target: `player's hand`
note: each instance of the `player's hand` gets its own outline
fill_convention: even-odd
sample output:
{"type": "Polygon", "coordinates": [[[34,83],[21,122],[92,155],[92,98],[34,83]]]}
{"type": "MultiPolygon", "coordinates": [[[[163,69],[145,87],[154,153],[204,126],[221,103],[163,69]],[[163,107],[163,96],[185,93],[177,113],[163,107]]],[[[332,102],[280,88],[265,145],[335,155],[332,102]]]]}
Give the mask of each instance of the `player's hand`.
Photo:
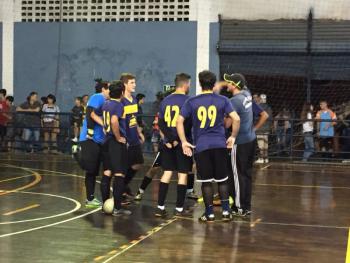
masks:
{"type": "Polygon", "coordinates": [[[228,149],[229,147],[229,149],[233,148],[234,143],[235,143],[236,138],[231,136],[227,139],[226,144],[228,149]]]}
{"type": "Polygon", "coordinates": [[[188,142],[185,142],[183,143],[182,144],[183,153],[187,156],[191,157],[193,154],[192,148],[193,149],[196,147],[188,142]]]}
{"type": "Polygon", "coordinates": [[[179,143],[178,141],[174,141],[172,144],[175,149],[176,145],[177,147],[179,143]]]}
{"type": "Polygon", "coordinates": [[[123,143],[121,144],[126,144],[126,138],[124,137],[120,137],[118,140],[118,142],[123,143]]]}
{"type": "Polygon", "coordinates": [[[172,147],[173,147],[171,143],[166,143],[165,145],[168,149],[172,149],[172,147]]]}

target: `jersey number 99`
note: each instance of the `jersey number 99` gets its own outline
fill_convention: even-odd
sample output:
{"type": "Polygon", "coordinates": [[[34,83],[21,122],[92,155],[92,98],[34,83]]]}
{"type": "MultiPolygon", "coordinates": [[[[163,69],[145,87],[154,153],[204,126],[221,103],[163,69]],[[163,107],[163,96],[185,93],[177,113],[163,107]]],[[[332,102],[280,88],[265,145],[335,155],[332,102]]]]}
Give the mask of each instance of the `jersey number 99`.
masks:
{"type": "Polygon", "coordinates": [[[215,106],[213,105],[212,105],[207,108],[203,106],[200,106],[197,111],[197,116],[199,121],[201,122],[200,127],[201,128],[205,128],[208,119],[210,121],[209,126],[209,127],[213,127],[215,125],[217,114],[217,110],[215,106]]]}
{"type": "Polygon", "coordinates": [[[167,127],[176,127],[176,123],[180,112],[180,110],[179,106],[175,105],[172,106],[168,105],[165,110],[164,117],[164,119],[167,125],[167,127]],[[173,111],[173,115],[172,117],[172,113],[173,111]]]}

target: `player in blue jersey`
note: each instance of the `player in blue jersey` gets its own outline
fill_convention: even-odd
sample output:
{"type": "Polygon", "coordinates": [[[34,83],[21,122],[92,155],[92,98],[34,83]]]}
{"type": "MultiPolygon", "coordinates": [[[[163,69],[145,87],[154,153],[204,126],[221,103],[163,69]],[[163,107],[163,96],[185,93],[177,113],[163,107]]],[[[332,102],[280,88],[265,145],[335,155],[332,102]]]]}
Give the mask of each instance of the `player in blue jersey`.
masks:
{"type": "Polygon", "coordinates": [[[202,94],[189,99],[185,103],[182,108],[177,123],[177,131],[182,144],[183,151],[187,156],[192,156],[192,149],[194,149],[194,155],[198,172],[198,181],[202,183],[202,192],[205,205],[205,212],[198,220],[202,222],[211,222],[215,220],[213,208],[213,189],[212,182],[217,182],[218,184],[222,208],[222,220],[227,221],[232,219],[229,206],[228,173],[226,164],[228,156],[227,153],[227,147],[232,147],[239,129],[240,118],[234,110],[230,102],[226,97],[213,93],[213,89],[216,82],[216,78],[215,74],[209,71],[203,71],[199,73],[199,81],[202,88],[202,94]],[[184,123],[187,118],[192,119],[192,127],[193,131],[194,145],[188,142],[185,132],[184,123]],[[232,119],[232,134],[226,140],[225,131],[224,120],[227,115],[232,119]]]}
{"type": "MultiPolygon", "coordinates": [[[[103,154],[102,145],[105,139],[105,135],[103,130],[102,109],[105,100],[109,98],[109,93],[108,82],[97,83],[95,87],[96,93],[90,97],[87,105],[86,118],[84,119],[82,129],[80,135],[81,154],[80,161],[81,167],[86,171],[85,182],[87,200],[86,201],[86,207],[96,207],[101,206],[101,202],[94,196],[95,190],[96,177],[99,173],[99,169],[103,154]]],[[[107,163],[104,163],[104,169],[108,171],[107,163]]]]}
{"type": "Polygon", "coordinates": [[[114,176],[113,188],[114,206],[113,215],[131,215],[130,211],[122,208],[122,197],[124,189],[124,179],[126,172],[128,163],[127,162],[126,129],[126,123],[124,113],[124,106],[121,102],[121,99],[124,93],[125,87],[122,81],[116,81],[111,83],[110,88],[110,100],[106,101],[102,107],[103,115],[104,127],[106,134],[105,144],[104,148],[106,149],[108,162],[110,163],[110,170],[103,175],[101,182],[101,190],[103,202],[104,202],[110,197],[110,185],[112,176],[114,176]]]}
{"type": "Polygon", "coordinates": [[[124,107],[124,113],[126,117],[126,133],[128,148],[128,167],[125,178],[125,195],[132,197],[133,195],[129,186],[128,186],[131,181],[144,162],[141,145],[145,139],[141,129],[138,127],[137,120],[138,106],[137,99],[132,95],[135,91],[136,85],[136,80],[135,76],[129,73],[123,73],[119,79],[124,83],[125,88],[125,92],[124,96],[121,101],[124,107]]]}
{"type": "Polygon", "coordinates": [[[231,101],[233,108],[238,114],[240,118],[240,129],[231,153],[231,163],[233,175],[233,180],[230,181],[231,194],[233,195],[233,188],[235,192],[235,202],[232,208],[232,214],[238,216],[247,216],[251,214],[252,179],[252,171],[255,158],[256,142],[256,135],[255,131],[261,127],[265,123],[268,118],[268,114],[256,104],[255,105],[251,94],[246,86],[246,81],[243,75],[237,73],[232,75],[224,74],[224,84],[233,95],[231,101]],[[259,120],[254,127],[254,115],[259,116],[259,120]]]}
{"type": "MultiPolygon", "coordinates": [[[[188,94],[190,86],[190,75],[183,73],[176,74],[175,83],[176,88],[175,92],[163,99],[160,105],[159,112],[159,126],[161,131],[164,135],[163,146],[161,149],[161,166],[164,172],[161,178],[159,187],[158,198],[158,206],[155,213],[155,216],[160,217],[165,217],[167,213],[165,209],[165,201],[171,177],[174,172],[178,172],[177,198],[175,211],[175,215],[179,216],[184,215],[185,212],[183,207],[185,200],[187,188],[187,175],[192,169],[192,157],[187,156],[183,153],[177,133],[176,128],[176,123],[182,107],[185,102],[189,97],[188,94]]],[[[187,126],[187,139],[191,139],[191,127],[187,126]]]]}

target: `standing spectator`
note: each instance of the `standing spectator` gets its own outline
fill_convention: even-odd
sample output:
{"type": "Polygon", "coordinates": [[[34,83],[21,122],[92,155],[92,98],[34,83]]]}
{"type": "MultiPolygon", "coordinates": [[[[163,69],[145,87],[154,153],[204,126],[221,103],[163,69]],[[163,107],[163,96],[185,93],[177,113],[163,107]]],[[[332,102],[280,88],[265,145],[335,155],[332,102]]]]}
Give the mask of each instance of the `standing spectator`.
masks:
{"type": "Polygon", "coordinates": [[[87,104],[89,99],[89,95],[86,95],[86,94],[82,96],[82,105],[84,110],[83,113],[83,121],[85,118],[86,114],[87,104]]]}
{"type": "Polygon", "coordinates": [[[16,133],[15,126],[15,117],[16,107],[14,104],[14,97],[12,96],[8,96],[6,97],[6,101],[8,108],[8,117],[7,128],[6,139],[8,140],[8,144],[7,145],[8,149],[12,149],[12,142],[14,141],[16,133]]]}
{"type": "Polygon", "coordinates": [[[9,108],[6,102],[6,96],[7,92],[6,89],[0,89],[0,149],[2,150],[5,146],[6,127],[8,120],[8,114],[9,108]]]}
{"type": "Polygon", "coordinates": [[[138,123],[139,127],[143,128],[145,125],[145,124],[143,120],[143,112],[142,105],[143,105],[145,101],[145,97],[146,97],[144,94],[140,93],[136,95],[136,99],[138,104],[137,123],[138,123]]]}
{"type": "Polygon", "coordinates": [[[55,104],[56,102],[56,98],[54,95],[50,94],[47,97],[47,104],[44,104],[42,110],[43,115],[42,120],[42,125],[44,133],[44,152],[48,152],[51,150],[52,153],[57,153],[57,135],[59,132],[59,111],[60,113],[59,107],[55,104]]]}
{"type": "Polygon", "coordinates": [[[313,105],[309,103],[305,103],[302,110],[301,117],[300,117],[303,123],[303,127],[304,143],[305,146],[303,156],[303,162],[306,162],[314,152],[315,151],[315,147],[313,134],[314,130],[314,126],[313,117],[314,119],[313,112],[313,105]]]}
{"type": "Polygon", "coordinates": [[[159,113],[157,113],[155,117],[153,122],[152,127],[153,128],[151,141],[153,146],[153,152],[156,153],[159,151],[159,145],[161,137],[160,133],[159,122],[159,113]]]}
{"type": "Polygon", "coordinates": [[[38,94],[35,92],[31,92],[27,98],[27,101],[23,103],[17,108],[17,112],[21,112],[25,113],[22,117],[22,124],[24,128],[23,131],[23,139],[26,143],[25,147],[28,152],[33,152],[37,149],[40,136],[40,127],[41,121],[39,113],[41,108],[41,106],[38,100],[38,94]],[[35,143],[30,142],[32,141],[35,143]],[[33,141],[32,139],[33,136],[33,141]]]}
{"type": "Polygon", "coordinates": [[[291,115],[287,108],[282,108],[284,109],[275,116],[274,129],[276,133],[277,139],[277,150],[278,154],[282,154],[283,152],[288,151],[288,147],[290,143],[291,135],[291,125],[290,121],[291,115]]]}
{"type": "Polygon", "coordinates": [[[268,115],[269,116],[267,120],[264,124],[257,132],[257,141],[258,147],[260,152],[259,157],[256,163],[267,163],[269,162],[268,155],[268,149],[269,135],[271,131],[272,121],[272,111],[271,107],[267,104],[267,97],[265,94],[261,94],[261,95],[254,99],[254,100],[268,115]]]}
{"type": "Polygon", "coordinates": [[[337,123],[330,120],[337,120],[336,114],[331,110],[328,107],[328,103],[324,100],[320,102],[320,111],[317,112],[316,119],[319,120],[318,125],[318,134],[320,138],[320,147],[323,154],[322,155],[323,158],[329,158],[331,157],[332,145],[334,134],[334,125],[337,123]]]}
{"type": "Polygon", "coordinates": [[[71,113],[72,111],[71,123],[73,127],[74,137],[72,140],[74,143],[78,142],[78,137],[80,133],[80,129],[82,125],[83,118],[84,112],[84,108],[82,105],[82,98],[80,97],[76,97],[75,102],[75,106],[72,108],[71,113]]]}
{"type": "Polygon", "coordinates": [[[156,95],[156,99],[152,104],[152,108],[151,113],[153,114],[157,114],[159,110],[160,104],[162,101],[164,96],[162,92],[157,92],[156,95]]]}

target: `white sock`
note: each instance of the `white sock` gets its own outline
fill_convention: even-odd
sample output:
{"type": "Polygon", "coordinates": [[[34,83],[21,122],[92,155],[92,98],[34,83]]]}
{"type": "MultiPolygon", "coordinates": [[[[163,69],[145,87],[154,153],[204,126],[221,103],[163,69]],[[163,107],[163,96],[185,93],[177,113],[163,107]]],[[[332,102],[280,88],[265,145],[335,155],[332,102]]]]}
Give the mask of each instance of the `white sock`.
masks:
{"type": "Polygon", "coordinates": [[[142,195],[144,192],[144,190],[140,188],[139,187],[139,191],[142,195]]]}
{"type": "Polygon", "coordinates": [[[159,206],[158,204],[158,208],[162,210],[166,209],[165,208],[165,206],[159,206]]]}
{"type": "Polygon", "coordinates": [[[193,192],[193,189],[187,189],[187,194],[189,194],[193,192]]]}
{"type": "Polygon", "coordinates": [[[229,212],[228,211],[224,211],[223,210],[222,215],[229,215],[229,212]]]}

